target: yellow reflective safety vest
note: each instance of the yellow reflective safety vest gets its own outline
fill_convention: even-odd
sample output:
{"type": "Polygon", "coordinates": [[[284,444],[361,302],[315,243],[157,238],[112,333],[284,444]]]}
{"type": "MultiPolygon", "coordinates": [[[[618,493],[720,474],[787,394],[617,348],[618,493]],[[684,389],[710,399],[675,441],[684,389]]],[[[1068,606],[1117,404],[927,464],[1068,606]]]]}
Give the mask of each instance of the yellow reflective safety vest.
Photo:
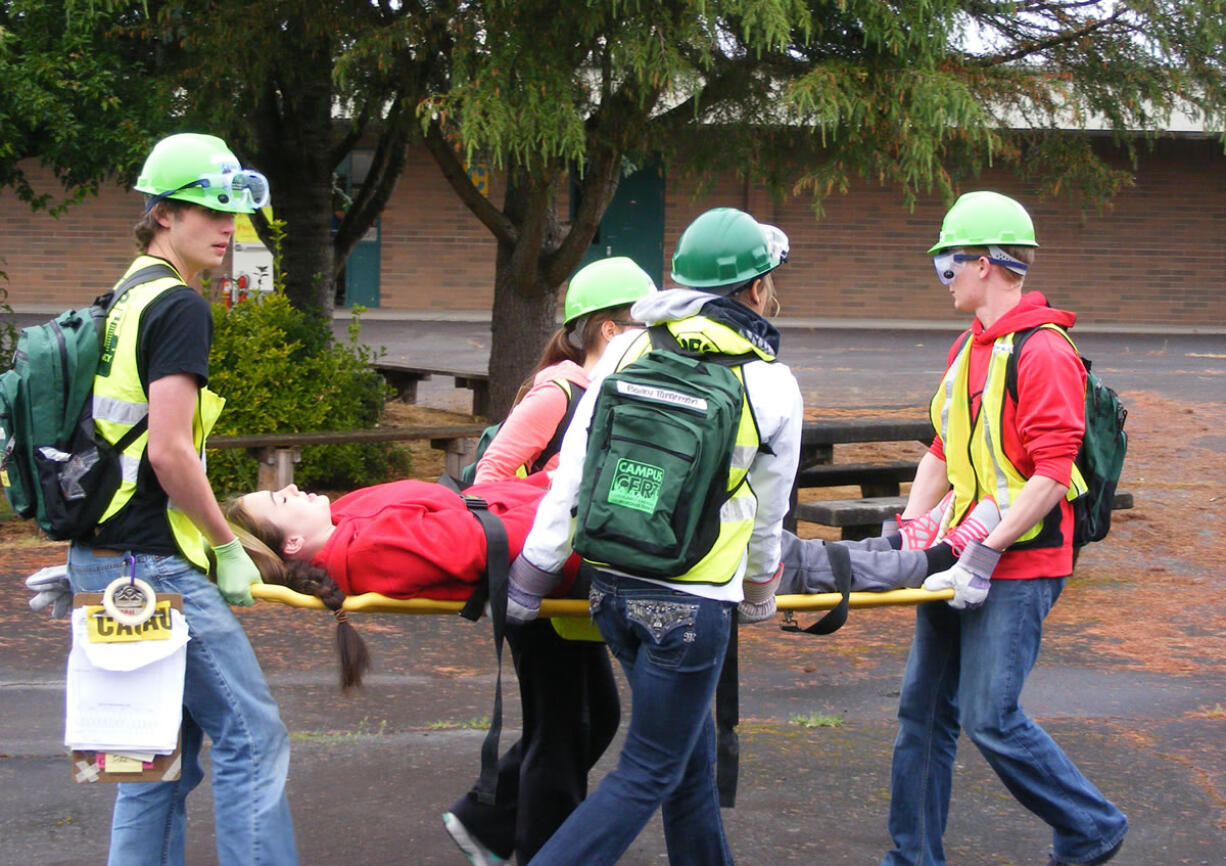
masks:
{"type": "MultiPolygon", "coordinates": [[[[96,429],[109,443],[116,444],[124,434],[148,416],[148,397],[141,383],[137,363],[139,325],[143,311],[166,290],[182,285],[182,280],[166,277],[132,287],[119,301],[108,316],[98,372],[94,380],[92,408],[96,429]]],[[[148,436],[147,431],[136,438],[119,457],[123,481],[98,522],[105,523],[127,505],[136,491],[139,468],[147,446],[148,436]]],[[[168,502],[167,519],[176,544],[182,556],[204,572],[208,570],[205,537],[184,513],[168,502]]],[[[205,440],[223,409],[224,400],[207,388],[201,388],[193,418],[193,442],[203,464],[205,440]]],[[[127,275],[162,260],[142,255],[130,267],[127,275]]]]}
{"type": "MultiPolygon", "coordinates": [[[[670,582],[718,585],[729,583],[737,570],[751,538],[757,512],[757,497],[747,481],[748,472],[761,446],[761,437],[747,394],[743,394],[740,418],[731,457],[727,488],[731,494],[719,510],[720,528],[716,540],[708,553],[684,574],[669,578],[670,582]]],[[[772,362],[776,357],[763,348],[754,344],[728,326],[703,316],[694,316],[681,320],[662,322],[686,351],[694,354],[755,355],[763,361],[772,362]]],[[[619,371],[652,350],[651,335],[646,331],[634,341],[618,363],[619,371]]],[[[742,365],[729,368],[739,380],[744,392],[744,375],[742,365]]]]}
{"type": "MultiPolygon", "coordinates": [[[[953,506],[945,518],[949,525],[957,525],[973,504],[986,496],[994,499],[1003,516],[1028,480],[1010,461],[1004,449],[1003,423],[1009,362],[1013,353],[1014,333],[998,337],[993,344],[976,418],[972,419],[969,380],[970,355],[973,338],[968,333],[930,403],[930,418],[943,443],[948,478],[954,490],[953,506]]],[[[1060,511],[1057,507],[1018,538],[1010,548],[1056,547],[1061,544],[1060,511]]],[[[1072,468],[1072,483],[1065,498],[1071,502],[1085,491],[1086,485],[1075,464],[1072,468]]]]}

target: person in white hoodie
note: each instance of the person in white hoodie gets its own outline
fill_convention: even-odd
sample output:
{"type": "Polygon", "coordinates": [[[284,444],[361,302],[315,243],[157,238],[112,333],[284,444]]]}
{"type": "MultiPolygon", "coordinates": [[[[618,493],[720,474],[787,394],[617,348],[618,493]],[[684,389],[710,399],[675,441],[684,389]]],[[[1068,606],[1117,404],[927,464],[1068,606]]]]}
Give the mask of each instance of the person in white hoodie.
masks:
{"type": "MultiPolygon", "coordinates": [[[[534,864],[614,863],[660,807],[671,864],[717,864],[733,862],[722,827],[714,773],[715,727],[709,710],[728,644],[734,612],[741,605],[742,621],[761,621],[774,615],[774,594],[780,579],[780,534],[798,461],[803,406],[797,382],[788,367],[776,361],[780,334],[763,316],[777,307],[771,272],[787,258],[787,240],[781,231],[733,208],[718,208],[700,215],[683,233],[672,261],[671,279],[682,286],[636,302],[630,315],[646,325],[663,325],[687,353],[746,357],[740,366],[751,423],[742,423],[731,460],[730,476],[749,478],[720,510],[719,538],[705,557],[686,573],[664,580],[589,564],[593,620],[626,673],[632,694],[632,716],[619,764],[530,862],[534,864]]],[[[577,504],[588,444],[587,433],[603,379],[651,350],[649,334],[630,332],[616,337],[605,351],[563,443],[559,465],[523,550],[511,566],[507,619],[523,622],[536,618],[541,598],[553,588],[572,549],[572,508],[577,504]]]]}

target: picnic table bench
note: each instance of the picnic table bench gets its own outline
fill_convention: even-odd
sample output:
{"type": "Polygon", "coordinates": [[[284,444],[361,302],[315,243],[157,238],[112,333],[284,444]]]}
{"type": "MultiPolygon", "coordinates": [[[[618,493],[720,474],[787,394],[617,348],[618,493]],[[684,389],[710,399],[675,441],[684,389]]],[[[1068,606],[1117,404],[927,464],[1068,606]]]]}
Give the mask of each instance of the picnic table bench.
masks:
{"type": "Polygon", "coordinates": [[[417,396],[417,384],[436,375],[454,377],[456,388],[463,388],[472,390],[472,414],[481,417],[488,417],[490,407],[489,392],[489,371],[464,370],[432,365],[428,366],[389,358],[380,358],[372,365],[396,391],[398,399],[406,403],[415,403],[417,396]]]}
{"type": "MultiPolygon", "coordinates": [[[[905,441],[916,441],[927,445],[935,434],[928,418],[901,419],[894,417],[853,417],[807,421],[803,424],[800,466],[793,490],[792,507],[784,525],[794,531],[798,520],[839,528],[844,539],[858,539],[879,535],[882,522],[902,512],[907,498],[900,495],[900,483],[913,480],[919,462],[895,460],[870,463],[833,463],[833,445],[841,444],[905,441]],[[857,498],[798,502],[799,488],[859,486],[861,496],[857,498]]],[[[1113,510],[1133,508],[1133,494],[1120,491],[1115,494],[1113,510]]]]}
{"type": "Polygon", "coordinates": [[[381,427],[362,430],[271,433],[215,436],[208,440],[207,447],[211,449],[247,449],[260,463],[258,481],[260,490],[278,489],[293,482],[293,465],[299,461],[302,447],[316,445],[364,443],[399,441],[429,440],[431,447],[444,452],[446,471],[457,478],[462,467],[473,460],[476,442],[486,425],[474,424],[396,427],[381,427]]]}

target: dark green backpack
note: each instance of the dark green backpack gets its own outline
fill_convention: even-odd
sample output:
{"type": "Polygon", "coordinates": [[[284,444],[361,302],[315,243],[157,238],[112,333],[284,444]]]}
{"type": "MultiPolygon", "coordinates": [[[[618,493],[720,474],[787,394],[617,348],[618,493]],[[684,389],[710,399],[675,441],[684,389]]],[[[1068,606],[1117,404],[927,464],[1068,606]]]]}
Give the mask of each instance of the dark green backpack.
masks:
{"type": "MultiPolygon", "coordinates": [[[[1087,485],[1087,492],[1074,502],[1074,547],[1078,548],[1103,538],[1109,533],[1113,501],[1127,451],[1127,436],[1124,430],[1127,412],[1115,391],[1105,385],[1092,370],[1092,361],[1080,356],[1087,375],[1085,402],[1085,434],[1075,462],[1087,485]]],[[[1044,325],[1014,334],[1013,349],[1006,370],[1006,386],[1013,399],[1017,401],[1017,359],[1026,340],[1044,325]]],[[[1076,347],[1066,330],[1058,326],[1049,326],[1064,337],[1076,351],[1076,347]]]]}
{"type": "Polygon", "coordinates": [[[595,403],[577,505],[574,549],[587,560],[633,574],[666,579],[685,574],[711,550],[720,532],[719,510],[734,492],[727,489],[732,450],[735,444],[745,396],[742,380],[731,370],[756,356],[686,355],[665,327],[650,328],[653,350],[604,379],[595,403]]]}
{"type": "Polygon", "coordinates": [[[53,540],[88,538],[121,482],[118,454],[145,431],[147,420],[140,421],[114,446],[97,436],[92,411],[92,388],[99,361],[107,314],[129,288],[155,279],[178,276],[167,265],[154,265],[137,272],[110,293],[104,294],[88,307],[67,311],[47,323],[21,330],[12,367],[0,377],[0,481],[13,511],[24,518],[33,518],[53,540]]]}

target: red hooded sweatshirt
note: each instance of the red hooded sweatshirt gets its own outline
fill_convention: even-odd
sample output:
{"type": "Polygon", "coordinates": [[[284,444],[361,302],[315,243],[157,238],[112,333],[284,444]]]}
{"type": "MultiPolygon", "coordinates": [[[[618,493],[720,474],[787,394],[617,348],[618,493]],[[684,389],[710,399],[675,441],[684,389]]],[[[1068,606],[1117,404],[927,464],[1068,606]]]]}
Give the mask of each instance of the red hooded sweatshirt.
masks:
{"type": "MultiPolygon", "coordinates": [[[[408,480],[363,488],[337,499],[330,507],[335,530],[312,563],[326,570],[346,594],[373,592],[397,598],[425,597],[443,600],[466,600],[486,566],[486,541],[482,526],[457,493],[439,484],[408,480]]],[[[484,499],[506,528],[510,559],[520,552],[548,483],[545,473],[538,473],[528,478],[474,485],[465,493],[484,499]]],[[[569,581],[564,581],[559,594],[569,587],[569,581]]]]}
{"type": "MultiPolygon", "coordinates": [[[[1003,418],[1003,448],[1011,463],[1027,478],[1040,474],[1067,486],[1071,481],[1071,468],[1084,434],[1084,407],[1085,371],[1080,359],[1061,335],[1049,330],[1036,332],[1026,342],[1018,359],[1018,398],[1016,403],[1006,394],[1003,418]]],[[[992,346],[998,337],[1051,322],[1071,329],[1076,319],[1076,314],[1047,306],[1047,300],[1040,292],[1023,293],[1020,302],[986,330],[977,318],[970,329],[972,344],[968,373],[972,415],[978,412],[992,346]]],[[[1063,544],[1057,547],[1005,552],[993,574],[993,579],[1016,579],[1068,576],[1072,570],[1072,507],[1067,501],[1061,502],[1063,544]]],[[[938,435],[929,450],[944,461],[943,444],[938,435]]],[[[962,337],[957,338],[947,355],[947,369],[955,359],[962,337]]]]}

